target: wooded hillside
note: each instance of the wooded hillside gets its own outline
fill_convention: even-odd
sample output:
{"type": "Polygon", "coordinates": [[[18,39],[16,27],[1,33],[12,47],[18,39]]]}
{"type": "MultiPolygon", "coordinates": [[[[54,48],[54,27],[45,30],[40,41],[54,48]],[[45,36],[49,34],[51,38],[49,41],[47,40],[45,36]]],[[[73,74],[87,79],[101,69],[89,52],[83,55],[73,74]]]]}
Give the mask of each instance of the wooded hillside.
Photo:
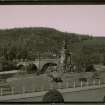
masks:
{"type": "Polygon", "coordinates": [[[105,37],[93,37],[88,35],[84,35],[73,33],[68,33],[59,31],[55,29],[49,28],[37,27],[35,28],[18,28],[10,29],[0,30],[0,57],[4,56],[5,58],[9,60],[16,59],[22,59],[20,58],[26,59],[24,58],[28,59],[37,58],[39,53],[41,54],[39,55],[46,57],[50,57],[54,54],[59,55],[62,47],[62,41],[65,39],[67,39],[68,44],[68,48],[72,53],[72,59],[73,63],[79,64],[83,66],[86,65],[91,64],[95,64],[100,63],[105,64],[105,37]]]}

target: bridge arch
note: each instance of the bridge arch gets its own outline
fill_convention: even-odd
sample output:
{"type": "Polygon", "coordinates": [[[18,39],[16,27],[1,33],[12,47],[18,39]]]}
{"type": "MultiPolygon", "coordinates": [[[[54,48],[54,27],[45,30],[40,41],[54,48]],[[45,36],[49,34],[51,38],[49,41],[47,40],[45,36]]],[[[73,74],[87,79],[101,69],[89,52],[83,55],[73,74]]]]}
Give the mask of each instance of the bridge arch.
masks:
{"type": "Polygon", "coordinates": [[[24,68],[26,66],[22,64],[18,64],[20,65],[17,65],[17,67],[19,70],[24,68]]]}
{"type": "Polygon", "coordinates": [[[36,73],[38,70],[37,66],[35,64],[31,63],[29,65],[28,63],[26,70],[27,68],[27,73],[36,73]]]}
{"type": "Polygon", "coordinates": [[[18,69],[28,73],[34,73],[38,71],[38,70],[37,66],[33,63],[30,63],[25,65],[23,64],[19,64],[17,67],[18,69]]]}
{"type": "Polygon", "coordinates": [[[40,73],[44,73],[48,70],[50,70],[50,71],[55,69],[57,69],[53,67],[58,65],[56,64],[58,63],[51,62],[47,62],[49,63],[44,64],[40,72],[40,73]]]}

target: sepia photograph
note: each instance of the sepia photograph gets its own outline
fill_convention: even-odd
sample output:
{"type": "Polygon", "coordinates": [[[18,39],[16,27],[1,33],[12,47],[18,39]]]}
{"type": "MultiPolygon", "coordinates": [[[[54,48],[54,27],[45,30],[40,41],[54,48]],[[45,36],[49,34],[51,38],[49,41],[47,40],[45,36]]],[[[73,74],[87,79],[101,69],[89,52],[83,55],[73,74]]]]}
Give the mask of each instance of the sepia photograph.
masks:
{"type": "Polygon", "coordinates": [[[91,105],[95,105],[96,102],[101,104],[105,102],[105,5],[0,5],[0,102],[26,102],[26,104],[33,102],[46,103],[45,105],[55,103],[60,103],[63,105],[67,102],[75,102],[79,103],[80,102],[89,103],[91,105]]]}

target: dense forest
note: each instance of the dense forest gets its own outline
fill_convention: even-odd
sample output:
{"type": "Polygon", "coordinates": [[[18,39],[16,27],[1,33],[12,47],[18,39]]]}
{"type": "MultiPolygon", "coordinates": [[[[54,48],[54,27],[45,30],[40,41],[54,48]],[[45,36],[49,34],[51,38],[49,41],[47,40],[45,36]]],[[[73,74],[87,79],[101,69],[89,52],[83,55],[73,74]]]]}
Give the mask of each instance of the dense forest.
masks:
{"type": "Polygon", "coordinates": [[[4,59],[7,61],[11,61],[14,59],[27,59],[31,60],[37,58],[39,55],[40,53],[40,57],[53,57],[53,55],[60,56],[60,52],[62,48],[62,43],[64,39],[66,39],[68,44],[67,43],[69,51],[72,52],[72,63],[77,64],[79,68],[86,66],[90,64],[105,64],[105,37],[95,37],[88,35],[83,35],[75,33],[71,33],[63,32],[56,30],[57,29],[38,27],[34,27],[36,28],[20,28],[8,29],[0,30],[0,62],[3,62],[3,58],[4,59]]]}

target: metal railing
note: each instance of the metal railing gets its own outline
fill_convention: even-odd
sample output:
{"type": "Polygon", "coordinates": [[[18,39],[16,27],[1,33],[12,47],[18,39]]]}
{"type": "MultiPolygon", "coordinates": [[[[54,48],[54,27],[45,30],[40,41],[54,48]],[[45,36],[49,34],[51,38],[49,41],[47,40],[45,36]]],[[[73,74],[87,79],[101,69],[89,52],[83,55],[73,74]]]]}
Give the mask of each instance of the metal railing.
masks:
{"type": "Polygon", "coordinates": [[[54,89],[52,88],[59,89],[65,89],[72,88],[72,89],[80,87],[81,88],[88,87],[92,86],[90,87],[94,86],[92,87],[97,86],[101,87],[102,84],[105,84],[103,83],[99,80],[97,81],[94,80],[90,82],[88,81],[86,82],[82,81],[78,82],[74,81],[72,83],[68,81],[59,83],[53,83],[49,84],[49,87],[45,87],[44,85],[39,88],[32,87],[34,88],[30,89],[27,89],[27,87],[20,87],[20,91],[17,91],[15,87],[7,88],[2,88],[4,87],[0,88],[0,96],[11,95],[19,94],[30,93],[35,92],[48,91],[50,89],[54,89]]]}

